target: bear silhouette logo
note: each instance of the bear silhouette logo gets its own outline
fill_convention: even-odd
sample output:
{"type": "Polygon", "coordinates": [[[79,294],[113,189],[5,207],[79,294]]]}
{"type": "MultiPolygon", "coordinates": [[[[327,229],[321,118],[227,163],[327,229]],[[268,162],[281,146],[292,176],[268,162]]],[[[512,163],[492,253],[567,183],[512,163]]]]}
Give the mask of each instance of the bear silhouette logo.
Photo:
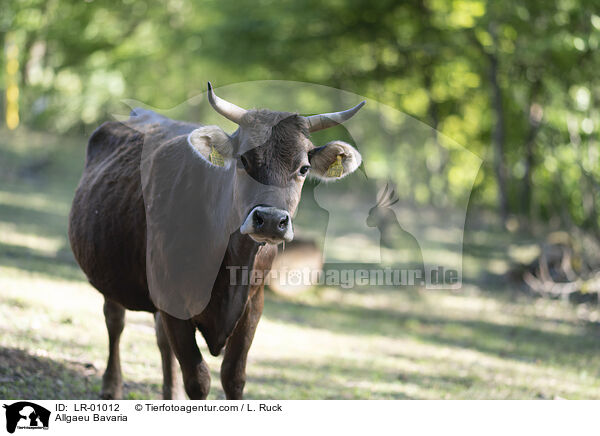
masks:
{"type": "Polygon", "coordinates": [[[9,433],[14,433],[17,428],[22,429],[48,429],[50,416],[51,412],[43,407],[31,402],[22,401],[8,405],[4,405],[6,417],[6,428],[9,433]]]}

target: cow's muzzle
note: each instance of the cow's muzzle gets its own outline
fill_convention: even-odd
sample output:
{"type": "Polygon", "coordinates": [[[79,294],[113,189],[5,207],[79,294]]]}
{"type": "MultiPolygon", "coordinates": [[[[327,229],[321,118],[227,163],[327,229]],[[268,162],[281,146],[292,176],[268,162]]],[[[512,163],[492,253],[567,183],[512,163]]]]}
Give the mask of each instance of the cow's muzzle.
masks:
{"type": "Polygon", "coordinates": [[[291,218],[288,212],[284,210],[272,207],[262,206],[256,206],[251,210],[246,219],[240,228],[240,232],[248,235],[257,242],[263,243],[278,244],[284,241],[288,242],[292,240],[294,235],[291,218]]]}

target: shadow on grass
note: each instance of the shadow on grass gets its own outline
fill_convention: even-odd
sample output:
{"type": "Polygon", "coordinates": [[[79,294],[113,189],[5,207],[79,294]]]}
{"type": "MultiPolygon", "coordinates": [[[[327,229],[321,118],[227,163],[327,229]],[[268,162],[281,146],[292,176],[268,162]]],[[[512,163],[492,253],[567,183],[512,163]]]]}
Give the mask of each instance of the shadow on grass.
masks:
{"type": "MultiPolygon", "coordinates": [[[[0,347],[0,399],[31,399],[54,400],[79,399],[99,399],[101,385],[102,371],[98,369],[91,363],[64,361],[57,361],[46,357],[34,356],[21,349],[0,347]]],[[[124,398],[157,398],[159,394],[159,388],[155,384],[124,382],[124,398]]]]}
{"type": "Polygon", "coordinates": [[[0,243],[0,264],[29,272],[42,274],[59,279],[75,281],[80,281],[85,280],[85,277],[77,265],[69,248],[64,246],[60,249],[56,255],[43,254],[22,246],[0,243]]]}
{"type": "Polygon", "coordinates": [[[577,363],[582,366],[587,361],[598,361],[600,357],[600,325],[589,323],[583,325],[574,333],[551,332],[530,326],[518,325],[508,325],[490,321],[463,319],[453,319],[435,314],[422,314],[412,309],[375,309],[343,303],[313,305],[291,301],[271,295],[265,302],[265,316],[272,320],[279,321],[351,335],[380,335],[393,338],[411,338],[436,345],[470,349],[505,359],[530,362],[556,363],[562,366],[568,366],[577,363]]]}
{"type": "Polygon", "coordinates": [[[51,211],[43,211],[27,207],[0,203],[0,221],[13,224],[19,232],[43,237],[56,238],[63,241],[56,254],[45,253],[28,247],[12,243],[0,242],[0,264],[33,273],[39,273],[55,278],[77,281],[86,280],[75,261],[67,240],[67,219],[65,215],[51,211]]]}
{"type": "Polygon", "coordinates": [[[65,215],[51,211],[43,211],[21,206],[0,203],[0,221],[13,223],[22,231],[42,236],[55,237],[66,237],[67,219],[65,215]]]}
{"type": "Polygon", "coordinates": [[[0,348],[0,398],[5,399],[66,399],[70,398],[83,399],[98,399],[101,381],[101,376],[92,364],[64,362],[57,362],[48,358],[29,355],[27,351],[13,348],[0,348]]]}
{"type": "MultiPolygon", "coordinates": [[[[269,389],[288,389],[298,392],[307,391],[309,397],[323,399],[364,399],[375,398],[398,399],[412,399],[407,395],[394,389],[379,388],[373,393],[372,381],[382,382],[383,386],[392,386],[400,382],[400,377],[397,372],[373,368],[372,365],[356,364],[348,360],[338,360],[323,364],[300,358],[294,359],[258,359],[254,362],[257,367],[266,368],[277,374],[286,374],[282,376],[252,376],[253,369],[249,369],[248,386],[256,385],[269,386],[269,389]],[[360,386],[355,386],[357,379],[362,382],[360,386]],[[319,381],[314,381],[317,374],[319,381]],[[341,375],[344,380],[339,379],[341,375]]],[[[274,399],[273,395],[266,393],[252,395],[252,399],[274,399]]]]}

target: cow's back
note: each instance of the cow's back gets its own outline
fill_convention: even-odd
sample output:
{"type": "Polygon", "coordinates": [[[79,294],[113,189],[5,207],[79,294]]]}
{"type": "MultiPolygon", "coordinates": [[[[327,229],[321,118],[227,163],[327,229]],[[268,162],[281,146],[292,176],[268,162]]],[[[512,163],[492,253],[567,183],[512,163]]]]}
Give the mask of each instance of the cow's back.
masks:
{"type": "Polygon", "coordinates": [[[76,259],[92,285],[105,295],[132,310],[155,311],[149,296],[146,275],[145,253],[146,249],[146,223],[140,173],[140,163],[144,141],[164,141],[193,130],[195,125],[173,121],[149,111],[136,109],[127,122],[106,122],[92,134],[88,143],[85,168],[74,198],[69,220],[69,239],[76,259]]]}

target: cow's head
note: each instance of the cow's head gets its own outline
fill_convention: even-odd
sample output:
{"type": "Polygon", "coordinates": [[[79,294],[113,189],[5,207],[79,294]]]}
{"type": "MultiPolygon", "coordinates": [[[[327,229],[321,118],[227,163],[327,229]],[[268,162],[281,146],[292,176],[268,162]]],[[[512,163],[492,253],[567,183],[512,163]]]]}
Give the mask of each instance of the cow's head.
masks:
{"type": "Polygon", "coordinates": [[[298,114],[266,110],[245,110],[216,96],[209,82],[208,87],[208,100],[216,111],[240,126],[231,136],[216,126],[204,126],[191,132],[187,140],[209,164],[229,168],[234,164],[244,186],[238,186],[237,191],[247,206],[246,217],[240,228],[241,234],[247,234],[256,242],[275,244],[293,239],[292,217],[299,203],[303,183],[308,175],[328,181],[342,178],[356,170],[361,162],[361,156],[355,148],[343,141],[333,141],[316,148],[309,138],[310,133],[337,125],[349,119],[363,106],[365,101],[346,111],[316,115],[305,117],[298,114]]]}

